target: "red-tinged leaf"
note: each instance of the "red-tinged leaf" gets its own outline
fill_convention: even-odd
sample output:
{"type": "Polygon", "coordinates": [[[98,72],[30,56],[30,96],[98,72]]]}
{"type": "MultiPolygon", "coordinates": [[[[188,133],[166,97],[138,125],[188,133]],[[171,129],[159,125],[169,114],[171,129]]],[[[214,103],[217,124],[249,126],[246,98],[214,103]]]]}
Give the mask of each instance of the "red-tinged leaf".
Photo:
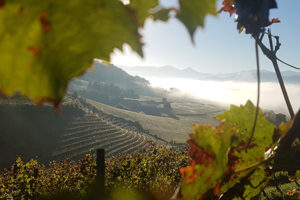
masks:
{"type": "Polygon", "coordinates": [[[44,33],[48,33],[50,32],[51,24],[47,17],[46,13],[42,12],[44,13],[41,13],[40,18],[40,23],[42,27],[42,29],[44,33]]]}
{"type": "Polygon", "coordinates": [[[40,47],[36,46],[31,46],[27,48],[29,49],[28,50],[34,54],[36,56],[41,56],[41,51],[40,47]]]}
{"type": "Polygon", "coordinates": [[[228,171],[232,172],[235,171],[236,167],[236,166],[239,162],[239,157],[235,155],[235,149],[233,148],[231,148],[228,154],[228,163],[227,167],[228,171]]]}
{"type": "Polygon", "coordinates": [[[0,88],[0,96],[5,99],[9,97],[4,93],[1,91],[1,90],[0,88]]]}
{"type": "Polygon", "coordinates": [[[223,12],[227,12],[231,15],[230,16],[236,12],[236,9],[234,5],[235,0],[224,0],[222,3],[223,7],[218,11],[220,12],[225,11],[223,12]]]}
{"type": "Polygon", "coordinates": [[[24,7],[22,7],[24,6],[20,7],[19,12],[19,14],[23,14],[24,12],[24,7]]]}
{"type": "Polygon", "coordinates": [[[190,156],[196,164],[202,164],[206,166],[214,161],[216,157],[214,153],[208,150],[201,148],[196,144],[194,140],[188,140],[187,142],[190,146],[189,154],[190,156]]]}
{"type": "Polygon", "coordinates": [[[278,18],[274,18],[271,20],[271,24],[276,23],[280,23],[281,22],[278,18]]]}
{"type": "Polygon", "coordinates": [[[293,125],[293,121],[291,119],[291,121],[284,123],[283,122],[279,125],[277,129],[275,129],[273,136],[273,142],[276,142],[279,138],[283,138],[287,133],[292,126],[293,125]]]}
{"type": "MultiPolygon", "coordinates": [[[[227,167],[228,171],[233,172],[235,171],[237,165],[243,163],[240,161],[242,161],[241,157],[236,155],[238,153],[240,153],[246,150],[246,144],[242,142],[242,143],[235,147],[231,147],[231,148],[228,154],[228,163],[227,167]]],[[[255,147],[257,145],[253,144],[250,144],[248,147],[248,149],[251,149],[255,147]]],[[[260,161],[262,157],[259,157],[259,159],[260,161]]]]}
{"type": "Polygon", "coordinates": [[[263,170],[253,173],[253,166],[258,166],[265,158],[265,147],[272,148],[272,137],[275,126],[270,123],[263,115],[260,109],[255,133],[251,144],[247,147],[247,143],[250,137],[253,124],[253,120],[256,110],[255,106],[249,101],[243,106],[237,107],[232,105],[229,111],[225,111],[215,118],[220,121],[218,126],[214,127],[207,125],[194,125],[194,133],[190,135],[191,139],[187,142],[190,146],[189,156],[191,156],[193,165],[186,169],[183,175],[182,192],[184,199],[197,199],[202,196],[205,199],[217,199],[217,196],[227,191],[236,185],[241,184],[240,179],[252,177],[244,183],[246,186],[249,181],[258,188],[243,188],[242,193],[247,197],[252,197],[256,195],[268,180],[265,176],[265,171],[263,170]],[[258,177],[258,181],[255,181],[256,177],[258,177]],[[192,176],[193,172],[197,174],[192,176]]]}
{"type": "Polygon", "coordinates": [[[191,139],[187,142],[190,146],[189,154],[192,159],[192,165],[186,169],[192,171],[197,174],[192,176],[191,172],[183,174],[182,194],[185,199],[199,199],[200,197],[204,197],[207,192],[211,190],[213,191],[221,181],[223,175],[228,172],[227,168],[227,164],[228,160],[227,153],[229,151],[231,143],[231,137],[236,133],[234,126],[227,126],[221,122],[217,127],[213,127],[207,124],[205,125],[194,125],[194,134],[190,135],[191,139]]]}
{"type": "Polygon", "coordinates": [[[186,182],[186,184],[193,184],[196,177],[198,176],[197,173],[196,168],[195,170],[196,163],[197,162],[193,161],[191,162],[191,166],[186,166],[188,167],[182,168],[180,170],[181,175],[182,173],[182,177],[186,177],[188,178],[186,182]]]}
{"type": "Polygon", "coordinates": [[[220,183],[215,187],[214,192],[215,197],[216,196],[220,195],[221,191],[220,190],[220,186],[221,184],[220,183]]]}
{"type": "Polygon", "coordinates": [[[4,7],[5,5],[5,0],[0,0],[0,9],[4,7]]]}
{"type": "Polygon", "coordinates": [[[236,151],[240,152],[245,150],[248,149],[246,148],[251,149],[257,146],[256,144],[250,143],[247,147],[247,144],[243,142],[242,143],[238,145],[235,149],[236,151]]]}

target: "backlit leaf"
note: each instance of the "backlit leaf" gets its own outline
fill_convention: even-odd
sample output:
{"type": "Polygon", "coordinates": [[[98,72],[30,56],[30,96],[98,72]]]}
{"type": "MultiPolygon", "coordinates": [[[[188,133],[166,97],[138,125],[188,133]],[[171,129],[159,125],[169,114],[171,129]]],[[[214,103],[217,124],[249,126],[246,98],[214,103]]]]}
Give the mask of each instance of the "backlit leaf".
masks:
{"type": "Polygon", "coordinates": [[[204,25],[205,17],[210,14],[211,15],[215,15],[217,14],[216,7],[216,0],[179,0],[180,8],[180,10],[176,17],[186,26],[193,42],[193,39],[194,33],[198,27],[204,27],[204,25]]]}
{"type": "Polygon", "coordinates": [[[222,4],[223,6],[220,10],[219,12],[223,12],[221,11],[227,12],[231,15],[230,16],[236,12],[236,9],[234,5],[235,1],[236,0],[223,0],[222,4]]]}
{"type": "Polygon", "coordinates": [[[248,178],[249,180],[249,184],[244,186],[245,191],[244,191],[243,195],[244,199],[249,200],[255,197],[259,196],[263,188],[265,188],[266,184],[267,184],[271,177],[265,172],[264,167],[260,167],[248,178]]]}
{"type": "Polygon", "coordinates": [[[249,100],[245,106],[236,107],[232,105],[229,111],[225,111],[221,114],[215,118],[219,120],[223,120],[225,124],[230,124],[235,127],[236,131],[236,136],[232,142],[233,146],[231,150],[231,158],[236,157],[239,161],[233,167],[237,170],[242,169],[253,164],[263,161],[265,158],[265,151],[273,145],[273,141],[272,137],[274,132],[275,126],[264,117],[263,112],[259,109],[259,113],[254,134],[254,135],[247,150],[246,148],[249,140],[251,136],[252,129],[254,121],[256,108],[249,100]]]}
{"type": "Polygon", "coordinates": [[[158,20],[166,22],[169,20],[169,14],[172,9],[167,9],[163,8],[159,10],[153,14],[153,18],[154,20],[158,20]]]}
{"type": "Polygon", "coordinates": [[[300,179],[300,170],[298,170],[297,169],[296,174],[295,176],[300,179]]]}
{"type": "Polygon", "coordinates": [[[191,134],[191,140],[188,141],[190,148],[189,154],[192,159],[191,166],[182,169],[181,172],[183,176],[182,191],[184,199],[197,199],[202,198],[207,199],[211,199],[225,192],[231,188],[237,186],[242,187],[242,195],[247,199],[251,198],[259,194],[261,188],[267,182],[268,178],[262,167],[260,171],[255,171],[266,158],[265,151],[273,145],[272,138],[275,126],[268,121],[263,115],[262,111],[260,110],[253,139],[247,149],[247,143],[250,139],[256,108],[249,100],[244,107],[231,106],[229,110],[224,112],[215,118],[221,122],[218,126],[214,128],[209,125],[195,125],[194,130],[194,134],[191,134]],[[246,185],[255,185],[255,190],[253,190],[246,185]],[[244,185],[240,182],[243,178],[246,180],[244,185]]]}
{"type": "Polygon", "coordinates": [[[131,0],[129,6],[136,12],[136,16],[139,24],[142,25],[143,25],[145,20],[149,15],[150,13],[149,14],[150,9],[151,9],[155,8],[158,4],[158,0],[131,0]]]}
{"type": "Polygon", "coordinates": [[[288,130],[292,127],[293,123],[292,119],[291,121],[285,123],[283,122],[282,121],[278,128],[279,132],[280,139],[281,138],[282,138],[287,134],[288,130]]]}
{"type": "Polygon", "coordinates": [[[198,199],[204,195],[208,190],[214,190],[218,193],[219,184],[220,184],[223,176],[227,171],[227,165],[228,159],[227,155],[231,144],[231,137],[235,134],[230,128],[223,124],[219,126],[214,128],[209,125],[195,125],[194,130],[194,134],[191,134],[191,138],[188,142],[191,148],[189,154],[192,159],[192,165],[188,167],[181,170],[182,176],[183,174],[182,192],[184,199],[198,199]]]}
{"type": "MultiPolygon", "coordinates": [[[[18,91],[31,98],[36,102],[50,101],[57,105],[62,98],[66,90],[68,82],[74,77],[83,73],[92,63],[94,58],[98,58],[109,61],[110,55],[114,48],[122,49],[123,43],[128,43],[132,49],[142,55],[142,50],[138,32],[138,23],[132,16],[129,10],[119,0],[85,0],[59,1],[45,0],[41,1],[29,0],[18,1],[18,0],[2,1],[0,12],[0,36],[1,40],[0,45],[0,90],[4,95],[9,96],[18,91]]],[[[144,16],[142,13],[138,15],[144,16]]]]}

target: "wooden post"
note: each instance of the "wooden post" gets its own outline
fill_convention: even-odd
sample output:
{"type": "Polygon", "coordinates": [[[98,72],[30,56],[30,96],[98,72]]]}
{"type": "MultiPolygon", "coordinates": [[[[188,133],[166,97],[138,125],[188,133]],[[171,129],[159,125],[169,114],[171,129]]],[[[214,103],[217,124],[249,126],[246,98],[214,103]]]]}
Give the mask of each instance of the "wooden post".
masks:
{"type": "Polygon", "coordinates": [[[96,181],[98,188],[99,186],[100,191],[102,192],[106,191],[104,190],[105,184],[105,150],[103,149],[97,149],[97,161],[96,159],[97,169],[96,181]]]}

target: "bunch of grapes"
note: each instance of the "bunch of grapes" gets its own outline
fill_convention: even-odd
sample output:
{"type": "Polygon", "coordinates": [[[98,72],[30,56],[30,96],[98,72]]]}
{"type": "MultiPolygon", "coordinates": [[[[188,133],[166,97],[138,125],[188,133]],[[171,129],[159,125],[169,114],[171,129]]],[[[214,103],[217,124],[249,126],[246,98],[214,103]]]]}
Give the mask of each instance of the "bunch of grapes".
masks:
{"type": "Polygon", "coordinates": [[[255,35],[261,32],[263,27],[270,25],[269,14],[269,9],[273,8],[277,8],[277,6],[275,0],[235,0],[235,4],[237,17],[238,29],[244,27],[246,31],[246,33],[254,34],[255,35]]]}

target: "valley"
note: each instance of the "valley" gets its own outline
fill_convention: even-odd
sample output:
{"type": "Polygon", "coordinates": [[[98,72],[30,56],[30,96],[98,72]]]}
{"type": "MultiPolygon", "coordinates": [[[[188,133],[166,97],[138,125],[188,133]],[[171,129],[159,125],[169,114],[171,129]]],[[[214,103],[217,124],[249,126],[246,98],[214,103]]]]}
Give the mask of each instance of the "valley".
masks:
{"type": "MultiPolygon", "coordinates": [[[[43,163],[48,163],[52,160],[61,160],[68,159],[77,160],[99,148],[105,148],[107,158],[122,153],[131,153],[139,151],[153,143],[159,146],[178,148],[186,148],[189,134],[193,132],[193,125],[209,123],[214,126],[218,124],[216,116],[228,107],[205,100],[199,100],[186,96],[174,95],[177,89],[169,90],[150,87],[150,83],[146,79],[131,76],[124,71],[114,66],[95,63],[95,71],[87,73],[83,76],[71,82],[68,93],[61,104],[60,114],[56,114],[56,109],[49,105],[37,106],[27,99],[17,95],[7,99],[0,99],[0,143],[0,168],[9,167],[15,160],[17,155],[26,160],[33,158],[43,163]]],[[[278,117],[284,120],[285,116],[278,116],[273,112],[269,112],[267,117],[279,124],[278,117]]]]}
{"type": "MultiPolygon", "coordinates": [[[[88,99],[69,94],[65,98],[61,108],[61,114],[57,115],[55,109],[47,105],[39,107],[27,100],[20,97],[15,97],[10,99],[0,100],[0,111],[1,133],[0,140],[3,145],[0,146],[0,155],[1,159],[0,168],[9,167],[15,160],[16,156],[20,156],[25,160],[34,158],[43,163],[47,163],[52,160],[62,160],[67,158],[77,160],[81,158],[86,154],[98,148],[104,148],[108,157],[121,153],[133,153],[147,147],[150,143],[177,148],[186,147],[186,141],[189,135],[193,130],[193,124],[198,123],[206,123],[217,124],[213,117],[222,110],[216,106],[194,102],[185,102],[173,99],[171,105],[173,113],[178,117],[176,119],[168,116],[154,116],[113,107],[88,99]]],[[[144,96],[141,101],[146,100],[144,96]]]]}

